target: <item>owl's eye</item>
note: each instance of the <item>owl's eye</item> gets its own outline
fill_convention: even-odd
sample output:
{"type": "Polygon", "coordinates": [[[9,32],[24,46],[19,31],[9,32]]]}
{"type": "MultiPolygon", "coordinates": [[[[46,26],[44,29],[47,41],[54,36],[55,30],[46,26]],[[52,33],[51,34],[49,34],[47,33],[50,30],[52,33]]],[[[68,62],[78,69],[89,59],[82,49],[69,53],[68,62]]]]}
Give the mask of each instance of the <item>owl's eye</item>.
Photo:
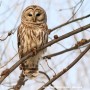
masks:
{"type": "Polygon", "coordinates": [[[31,12],[30,14],[29,12],[28,16],[32,16],[31,12]]]}
{"type": "Polygon", "coordinates": [[[40,16],[42,14],[38,13],[37,12],[36,16],[40,16]]]}

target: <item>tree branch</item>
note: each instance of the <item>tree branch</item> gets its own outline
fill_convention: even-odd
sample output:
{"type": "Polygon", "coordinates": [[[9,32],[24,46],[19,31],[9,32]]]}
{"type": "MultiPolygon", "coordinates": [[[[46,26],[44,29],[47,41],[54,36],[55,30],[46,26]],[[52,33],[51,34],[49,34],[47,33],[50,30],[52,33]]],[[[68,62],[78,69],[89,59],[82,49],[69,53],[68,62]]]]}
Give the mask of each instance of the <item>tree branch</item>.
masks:
{"type": "MultiPolygon", "coordinates": [[[[69,24],[79,20],[85,19],[89,17],[90,17],[90,14],[87,15],[79,18],[78,18],[68,22],[62,24],[52,29],[51,29],[49,33],[50,33],[57,29],[69,24]]],[[[8,31],[8,35],[3,39],[0,38],[0,41],[3,41],[7,39],[9,35],[10,36],[15,33],[13,32],[17,30],[17,28],[15,28],[13,29],[9,32],[8,31]]]]}
{"type": "MultiPolygon", "coordinates": [[[[24,85],[27,80],[25,80],[25,76],[21,73],[21,74],[17,83],[14,87],[13,85],[13,88],[10,88],[16,90],[21,90],[19,89],[23,86],[21,85],[24,85]]],[[[39,71],[39,73],[44,74],[47,78],[50,82],[50,78],[45,72],[39,71]]],[[[51,82],[51,86],[56,90],[57,90],[52,83],[51,82]]]]}
{"type": "MultiPolygon", "coordinates": [[[[50,78],[45,72],[39,71],[39,73],[44,74],[47,78],[50,82],[50,78]]],[[[56,90],[57,90],[53,84],[51,82],[51,86],[56,90]]]]}
{"type": "Polygon", "coordinates": [[[21,86],[24,85],[27,80],[25,80],[25,77],[22,72],[21,75],[20,74],[19,79],[16,85],[14,86],[13,87],[14,90],[20,90],[21,86]]]}
{"type": "Polygon", "coordinates": [[[78,18],[68,22],[66,22],[50,30],[50,33],[57,29],[69,24],[79,20],[85,19],[89,17],[90,17],[90,14],[87,15],[79,18],[78,18]]]}
{"type": "Polygon", "coordinates": [[[80,48],[80,46],[82,46],[90,42],[90,38],[89,40],[86,40],[86,42],[82,43],[82,41],[80,45],[77,44],[73,47],[63,50],[59,52],[58,52],[48,55],[41,57],[44,59],[48,58],[46,59],[50,59],[55,56],[60,55],[67,52],[80,48]]]}
{"type": "MultiPolygon", "coordinates": [[[[61,36],[56,39],[53,40],[49,42],[43,46],[37,49],[36,51],[38,52],[44,49],[49,46],[53,45],[55,43],[68,37],[78,33],[87,29],[90,28],[90,24],[89,24],[87,25],[86,25],[77,29],[66,34],[61,36]]],[[[17,62],[9,69],[8,74],[6,73],[7,74],[2,74],[0,78],[0,85],[6,77],[14,70],[23,62],[28,58],[32,56],[34,56],[33,52],[30,52],[30,53],[17,62]]],[[[4,72],[5,72],[5,71],[4,70],[4,72]]],[[[3,73],[3,72],[2,71],[2,73],[3,73]]]]}
{"type": "Polygon", "coordinates": [[[12,31],[8,32],[8,34],[5,38],[1,39],[0,37],[0,41],[3,41],[7,39],[9,35],[10,36],[12,33],[12,31]]]}
{"type": "Polygon", "coordinates": [[[54,77],[49,81],[40,88],[37,90],[43,90],[53,82],[61,76],[71,68],[79,61],[90,48],[90,43],[89,45],[77,58],[70,64],[60,72],[54,77]]]}

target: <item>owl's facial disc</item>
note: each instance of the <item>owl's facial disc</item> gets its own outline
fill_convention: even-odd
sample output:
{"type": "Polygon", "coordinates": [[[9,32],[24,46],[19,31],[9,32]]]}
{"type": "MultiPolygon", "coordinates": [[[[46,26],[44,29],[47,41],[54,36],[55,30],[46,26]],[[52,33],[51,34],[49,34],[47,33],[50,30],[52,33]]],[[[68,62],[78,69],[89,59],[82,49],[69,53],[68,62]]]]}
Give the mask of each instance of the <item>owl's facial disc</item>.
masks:
{"type": "Polygon", "coordinates": [[[32,23],[36,24],[43,23],[44,22],[45,24],[46,20],[46,14],[44,10],[40,7],[36,6],[36,7],[35,7],[32,6],[28,7],[24,10],[22,18],[23,22],[32,23]]]}

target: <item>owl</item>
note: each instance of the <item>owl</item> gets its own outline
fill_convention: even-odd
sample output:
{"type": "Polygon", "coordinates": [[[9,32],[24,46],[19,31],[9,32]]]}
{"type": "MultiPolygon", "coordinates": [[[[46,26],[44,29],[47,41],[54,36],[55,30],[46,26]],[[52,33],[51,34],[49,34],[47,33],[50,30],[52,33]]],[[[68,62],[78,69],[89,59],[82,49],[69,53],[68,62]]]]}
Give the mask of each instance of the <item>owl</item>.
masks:
{"type": "MultiPolygon", "coordinates": [[[[21,19],[21,23],[18,28],[17,34],[18,42],[18,50],[20,60],[22,58],[31,52],[33,49],[41,47],[48,42],[48,33],[47,20],[47,16],[45,10],[39,6],[35,5],[31,5],[33,6],[29,6],[26,8],[25,9],[22,13],[21,19]]],[[[31,79],[36,77],[37,76],[39,72],[38,69],[38,65],[40,60],[40,56],[41,58],[43,54],[46,50],[45,49],[41,51],[36,54],[32,57],[30,57],[23,62],[20,66],[21,69],[23,73],[23,75],[31,79]]]]}

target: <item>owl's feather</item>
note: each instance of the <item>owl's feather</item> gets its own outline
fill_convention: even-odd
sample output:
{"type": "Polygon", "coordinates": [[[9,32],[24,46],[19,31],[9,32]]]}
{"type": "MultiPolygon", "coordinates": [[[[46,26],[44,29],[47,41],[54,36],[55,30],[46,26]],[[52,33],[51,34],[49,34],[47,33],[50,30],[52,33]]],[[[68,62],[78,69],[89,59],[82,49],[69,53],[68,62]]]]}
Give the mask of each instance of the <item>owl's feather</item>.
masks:
{"type": "MultiPolygon", "coordinates": [[[[21,23],[19,26],[18,31],[18,35],[17,33],[18,39],[18,50],[20,59],[27,55],[28,54],[32,51],[32,49],[41,47],[42,46],[46,43],[47,43],[48,39],[48,32],[47,32],[48,30],[46,22],[47,19],[45,18],[47,18],[46,13],[41,7],[34,5],[27,7],[23,12],[22,14],[21,23]]],[[[38,74],[38,65],[40,58],[45,50],[43,50],[41,51],[34,56],[32,57],[30,57],[24,61],[21,65],[21,69],[22,69],[24,75],[30,78],[36,77],[38,74]]]]}
{"type": "MultiPolygon", "coordinates": [[[[22,23],[19,27],[18,32],[18,49],[20,58],[22,58],[29,53],[30,53],[30,52],[33,48],[37,48],[43,46],[46,42],[47,44],[48,38],[47,30],[47,26],[46,24],[36,25],[26,26],[26,25],[22,23]]],[[[41,51],[34,56],[29,58],[21,65],[22,67],[22,68],[24,75],[29,76],[27,77],[32,78],[36,76],[37,76],[38,70],[38,63],[40,59],[40,58],[42,55],[44,51],[43,49],[42,51],[41,51]]]]}

